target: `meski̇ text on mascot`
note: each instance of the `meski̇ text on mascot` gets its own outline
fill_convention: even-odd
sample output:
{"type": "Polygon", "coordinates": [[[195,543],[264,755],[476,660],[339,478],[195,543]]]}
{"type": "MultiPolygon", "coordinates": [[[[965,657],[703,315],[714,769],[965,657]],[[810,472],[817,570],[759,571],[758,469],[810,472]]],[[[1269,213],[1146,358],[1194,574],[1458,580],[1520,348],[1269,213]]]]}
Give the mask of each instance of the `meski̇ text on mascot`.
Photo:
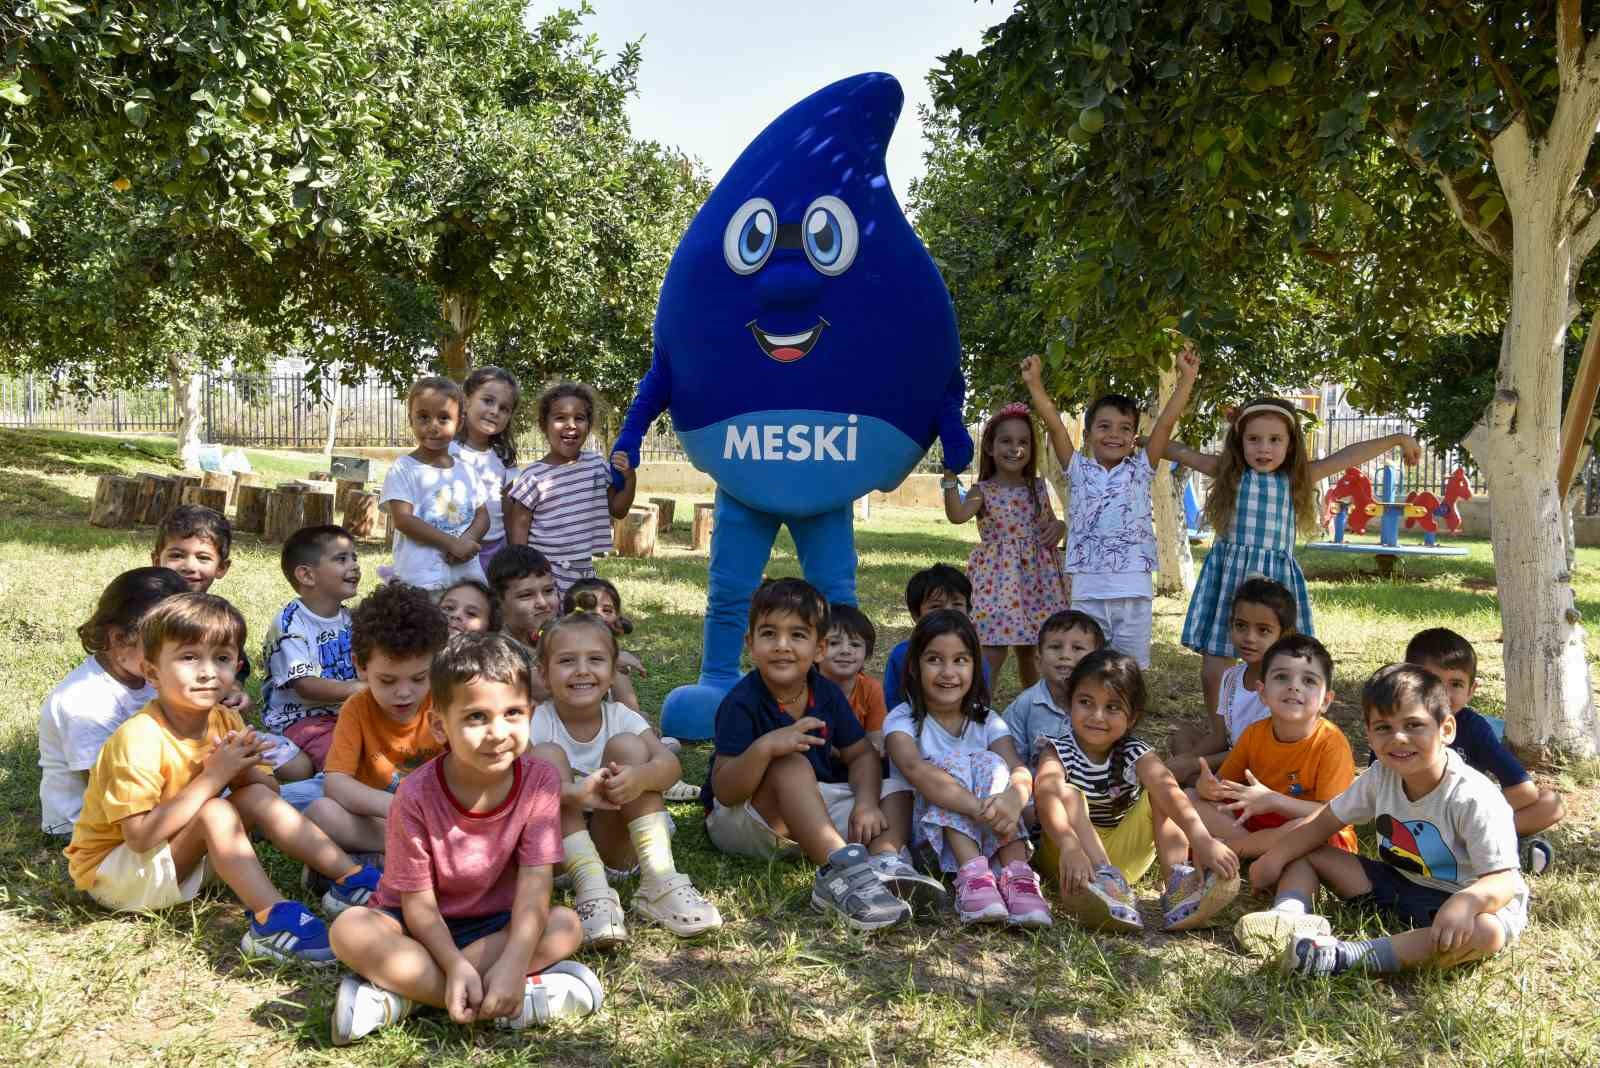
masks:
{"type": "Polygon", "coordinates": [[[886,177],[885,152],[904,100],[896,80],[874,72],[835,82],[786,110],[745,149],[702,206],[675,252],[663,283],[654,326],[654,358],[615,444],[638,465],[640,442],[653,420],[667,408],[690,461],[718,483],[700,685],[675,689],[663,707],[662,732],[688,738],[709,738],[722,695],[737,682],[750,597],[760,581],[781,524],[791,531],[805,575],[833,603],[856,603],[852,502],[869,491],[896,488],[939,436],[946,466],[957,471],[969,465],[974,449],[961,421],[963,391],[954,308],[935,265],[903,214],[886,177]]]}

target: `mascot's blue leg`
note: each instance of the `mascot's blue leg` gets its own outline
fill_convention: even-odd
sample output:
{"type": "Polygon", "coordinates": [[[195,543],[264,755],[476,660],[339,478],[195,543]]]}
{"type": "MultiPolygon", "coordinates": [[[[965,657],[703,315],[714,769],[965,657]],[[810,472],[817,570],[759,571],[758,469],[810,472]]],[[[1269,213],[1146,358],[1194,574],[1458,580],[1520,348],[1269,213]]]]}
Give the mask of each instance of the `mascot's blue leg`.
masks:
{"type": "Polygon", "coordinates": [[[751,596],[759,584],[781,522],[777,516],[751,509],[718,489],[710,558],[708,602],[704,626],[702,670],[698,685],[675,688],[663,704],[661,724],[662,734],[688,740],[701,740],[713,737],[716,711],[724,695],[740,680],[740,658],[751,596]]]}
{"type": "Polygon", "coordinates": [[[788,523],[806,579],[822,593],[830,603],[856,604],[857,556],[855,552],[852,507],[847,505],[842,508],[801,519],[791,519],[788,523]]]}

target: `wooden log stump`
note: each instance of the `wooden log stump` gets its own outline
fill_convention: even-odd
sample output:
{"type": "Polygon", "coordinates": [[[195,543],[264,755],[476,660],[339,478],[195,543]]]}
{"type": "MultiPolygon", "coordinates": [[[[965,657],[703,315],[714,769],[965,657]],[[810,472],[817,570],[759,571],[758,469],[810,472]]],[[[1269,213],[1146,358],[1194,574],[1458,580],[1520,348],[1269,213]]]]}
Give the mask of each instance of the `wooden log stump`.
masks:
{"type": "Polygon", "coordinates": [[[364,539],[378,536],[382,528],[381,521],[383,517],[379,506],[380,494],[354,490],[346,496],[343,514],[343,525],[353,538],[364,539]]]}
{"type": "Polygon", "coordinates": [[[335,495],[337,490],[336,482],[328,481],[316,481],[308,480],[300,483],[306,492],[315,493],[326,493],[330,495],[335,495]]]}
{"type": "Polygon", "coordinates": [[[184,486],[180,491],[178,503],[185,505],[196,505],[212,509],[220,515],[225,515],[228,494],[222,489],[213,489],[202,486],[184,486]]]}
{"type": "Polygon", "coordinates": [[[277,489],[269,494],[264,515],[264,539],[270,542],[281,542],[304,525],[306,493],[292,489],[277,489]]]}
{"type": "Polygon", "coordinates": [[[649,503],[657,507],[658,521],[658,532],[664,533],[673,529],[675,514],[675,499],[663,497],[651,497],[649,503]]]}
{"type": "Polygon", "coordinates": [[[280,491],[293,492],[306,492],[307,488],[306,483],[299,481],[291,481],[287,482],[281,482],[276,485],[276,489],[280,491]]]}
{"type": "Polygon", "coordinates": [[[328,471],[313,471],[308,474],[308,481],[317,482],[322,482],[331,481],[332,477],[328,471]]]}
{"type": "Polygon", "coordinates": [[[627,516],[620,520],[615,543],[619,555],[627,557],[654,557],[656,549],[658,514],[654,504],[632,507],[627,516]]]}
{"type": "Polygon", "coordinates": [[[105,528],[130,528],[134,523],[139,501],[140,481],[136,478],[114,475],[101,475],[98,482],[89,520],[92,525],[105,528]]]}
{"type": "Polygon", "coordinates": [[[172,477],[177,485],[172,502],[175,507],[180,501],[181,494],[183,489],[190,486],[201,486],[203,476],[198,473],[184,473],[172,477]]]}
{"type": "Polygon", "coordinates": [[[709,548],[714,526],[714,511],[715,505],[711,503],[697,503],[694,507],[694,512],[691,541],[691,547],[696,550],[709,548]]]}
{"type": "Polygon", "coordinates": [[[259,534],[263,533],[267,503],[271,491],[268,487],[256,485],[241,485],[238,490],[234,530],[259,534]]]}
{"type": "Polygon", "coordinates": [[[364,492],[365,481],[360,479],[344,478],[337,478],[335,482],[335,508],[342,513],[347,509],[349,498],[353,493],[364,492]]]}
{"type": "Polygon", "coordinates": [[[308,526],[332,525],[335,517],[335,498],[332,493],[316,492],[308,492],[304,494],[303,525],[308,526]]]}
{"type": "Polygon", "coordinates": [[[226,507],[233,503],[233,497],[235,489],[235,479],[231,473],[215,472],[207,472],[202,475],[202,487],[209,490],[220,490],[223,494],[224,507],[218,511],[225,511],[226,507]]]}
{"type": "Polygon", "coordinates": [[[135,518],[140,525],[159,525],[173,506],[177,487],[176,481],[171,477],[148,473],[140,476],[140,485],[135,518]]]}

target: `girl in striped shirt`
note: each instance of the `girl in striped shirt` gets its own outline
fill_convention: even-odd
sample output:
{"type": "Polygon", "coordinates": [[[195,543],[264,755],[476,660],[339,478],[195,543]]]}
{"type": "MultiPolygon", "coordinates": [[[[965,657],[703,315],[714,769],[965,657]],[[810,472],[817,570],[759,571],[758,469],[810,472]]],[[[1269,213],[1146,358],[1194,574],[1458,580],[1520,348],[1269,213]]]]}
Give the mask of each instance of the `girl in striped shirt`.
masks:
{"type": "Polygon", "coordinates": [[[1184,792],[1153,750],[1130,733],[1145,709],[1146,695],[1141,673],[1135,660],[1110,648],[1089,653],[1076,665],[1068,681],[1070,728],[1060,736],[1036,740],[1035,806],[1045,836],[1035,860],[1044,871],[1058,874],[1066,910],[1085,926],[1127,930],[1143,928],[1130,888],[1158,859],[1161,866],[1163,926],[1167,931],[1203,927],[1237,895],[1240,886],[1238,856],[1212,836],[1184,792]],[[1202,871],[1188,864],[1190,853],[1202,871]]]}
{"type": "Polygon", "coordinates": [[[508,544],[526,544],[542,552],[552,565],[558,594],[563,594],[578,579],[595,576],[593,557],[612,551],[611,519],[626,517],[636,492],[635,474],[625,452],[612,453],[609,463],[596,452],[582,449],[593,428],[596,402],[592,391],[585,385],[563,382],[546,391],[539,401],[539,425],[550,446],[544,458],[526,466],[508,491],[504,519],[508,544]],[[612,482],[612,469],[622,477],[620,487],[612,482]]]}

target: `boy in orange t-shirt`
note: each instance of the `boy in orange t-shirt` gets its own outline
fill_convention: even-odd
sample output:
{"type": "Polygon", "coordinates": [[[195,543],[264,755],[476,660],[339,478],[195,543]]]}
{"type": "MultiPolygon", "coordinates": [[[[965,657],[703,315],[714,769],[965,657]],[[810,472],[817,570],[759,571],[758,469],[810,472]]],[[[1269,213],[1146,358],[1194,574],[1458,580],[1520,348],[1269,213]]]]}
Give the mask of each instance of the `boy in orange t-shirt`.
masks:
{"type": "MultiPolygon", "coordinates": [[[[1334,698],[1329,686],[1333,669],[1331,656],[1319,641],[1309,635],[1290,634],[1275,642],[1263,656],[1259,690],[1271,716],[1247,727],[1217,774],[1203,761],[1194,790],[1195,806],[1209,830],[1242,857],[1260,856],[1283,838],[1285,826],[1298,825],[1347,788],[1354,780],[1353,752],[1342,731],[1323,716],[1334,698]]],[[[1347,825],[1330,837],[1327,844],[1352,852],[1356,850],[1355,830],[1347,825]]]]}
{"type": "Polygon", "coordinates": [[[875,645],[875,629],[869,618],[855,605],[838,604],[829,606],[829,630],[824,643],[823,657],[818,666],[822,675],[834,682],[843,690],[851,708],[879,752],[883,751],[883,727],[887,711],[882,684],[864,672],[864,664],[871,658],[875,645]]]}
{"type": "Polygon", "coordinates": [[[429,723],[430,700],[429,677],[434,656],[444,646],[449,634],[447,619],[424,589],[393,581],[367,596],[352,614],[351,647],[357,672],[368,688],[348,698],[341,706],[325,765],[324,797],[308,806],[305,815],[343,847],[354,852],[381,853],[384,848],[388,814],[395,788],[406,770],[438,752],[441,746],[429,723]]]}

